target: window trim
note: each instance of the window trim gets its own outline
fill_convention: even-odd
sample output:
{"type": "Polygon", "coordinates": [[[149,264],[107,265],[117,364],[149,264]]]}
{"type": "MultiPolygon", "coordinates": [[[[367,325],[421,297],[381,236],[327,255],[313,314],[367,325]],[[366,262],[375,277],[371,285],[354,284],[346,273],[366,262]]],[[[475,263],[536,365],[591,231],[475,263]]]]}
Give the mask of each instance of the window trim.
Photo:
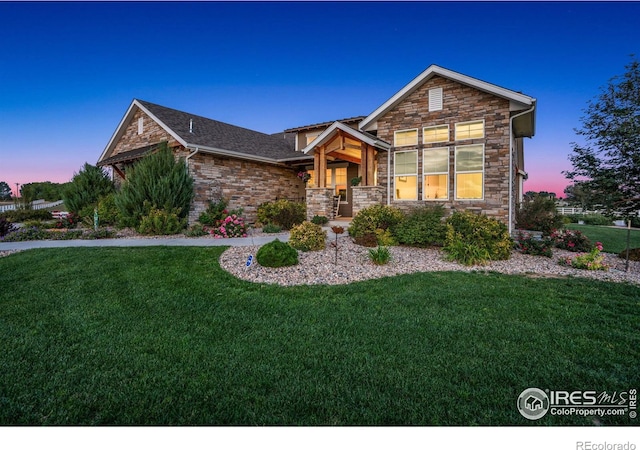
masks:
{"type": "Polygon", "coordinates": [[[466,145],[455,146],[454,151],[454,199],[457,201],[484,201],[485,197],[485,167],[486,163],[485,158],[485,144],[468,144],[466,145]],[[480,171],[476,170],[470,171],[457,171],[457,163],[458,149],[466,147],[482,147],[482,167],[480,171]],[[457,189],[458,185],[458,174],[476,174],[479,173],[482,175],[481,190],[481,197],[477,198],[459,198],[457,189]]]}
{"type": "Polygon", "coordinates": [[[484,117],[483,119],[471,120],[472,121],[459,122],[455,123],[454,128],[454,135],[456,141],[460,141],[478,139],[483,139],[486,137],[485,128],[485,122],[484,117]],[[482,136],[478,137],[474,137],[460,138],[458,136],[458,125],[464,125],[473,124],[475,123],[482,123],[482,136]]]}
{"type": "Polygon", "coordinates": [[[409,129],[405,129],[399,130],[394,131],[394,147],[400,147],[417,146],[419,141],[419,135],[418,128],[413,128],[409,129]],[[409,131],[415,131],[416,133],[415,142],[413,143],[398,145],[397,142],[397,134],[400,133],[404,132],[408,132],[409,131]]]}
{"type": "Polygon", "coordinates": [[[424,127],[423,128],[422,140],[423,144],[428,144],[446,142],[450,142],[450,125],[448,124],[439,124],[441,125],[436,125],[432,126],[424,127]],[[437,128],[443,128],[446,127],[447,129],[447,138],[446,140],[426,141],[425,138],[426,133],[424,132],[427,130],[437,128]]]}
{"type": "Polygon", "coordinates": [[[449,201],[450,197],[450,171],[451,151],[450,147],[447,146],[443,147],[438,147],[423,149],[422,162],[422,200],[431,202],[432,201],[449,201]],[[429,175],[446,175],[447,183],[446,190],[446,194],[447,194],[445,198],[426,198],[426,191],[425,178],[429,175]],[[447,172],[427,172],[425,169],[425,154],[428,152],[435,150],[447,150],[447,172]]]}
{"type": "Polygon", "coordinates": [[[419,201],[418,190],[419,162],[419,158],[418,149],[412,150],[406,150],[394,152],[393,165],[393,169],[394,171],[393,176],[394,194],[394,201],[400,201],[398,202],[409,201],[419,201]],[[415,176],[416,182],[415,197],[411,199],[401,199],[397,198],[397,194],[396,179],[400,177],[406,177],[409,176],[415,176]],[[415,153],[416,170],[415,173],[397,173],[396,168],[397,160],[396,156],[400,153],[415,153]]]}

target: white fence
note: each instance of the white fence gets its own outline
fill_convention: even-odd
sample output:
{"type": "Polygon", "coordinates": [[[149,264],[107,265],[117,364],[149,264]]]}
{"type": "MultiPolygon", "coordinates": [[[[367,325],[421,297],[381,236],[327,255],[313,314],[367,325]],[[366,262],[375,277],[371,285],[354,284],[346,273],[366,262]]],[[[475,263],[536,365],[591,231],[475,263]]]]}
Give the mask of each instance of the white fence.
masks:
{"type": "MultiPolygon", "coordinates": [[[[36,200],[31,203],[31,208],[35,210],[51,208],[59,205],[63,204],[63,200],[59,200],[54,202],[46,202],[43,200],[36,200]]],[[[11,204],[9,205],[0,205],[0,213],[7,211],[13,210],[17,209],[15,204],[11,204]]]]}

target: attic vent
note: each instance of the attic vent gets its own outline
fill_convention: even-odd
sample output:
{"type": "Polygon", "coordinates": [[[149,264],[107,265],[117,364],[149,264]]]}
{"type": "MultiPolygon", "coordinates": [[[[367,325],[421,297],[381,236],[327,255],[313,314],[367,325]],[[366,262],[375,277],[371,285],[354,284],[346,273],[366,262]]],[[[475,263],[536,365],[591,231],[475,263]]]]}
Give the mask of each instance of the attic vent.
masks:
{"type": "Polygon", "coordinates": [[[138,125],[137,134],[140,135],[143,133],[143,117],[139,117],[138,121],[138,125]]]}
{"type": "Polygon", "coordinates": [[[438,111],[443,109],[443,88],[435,88],[429,90],[429,111],[438,111]]]}
{"type": "Polygon", "coordinates": [[[193,131],[193,119],[190,119],[189,126],[189,132],[192,133],[193,131]]]}

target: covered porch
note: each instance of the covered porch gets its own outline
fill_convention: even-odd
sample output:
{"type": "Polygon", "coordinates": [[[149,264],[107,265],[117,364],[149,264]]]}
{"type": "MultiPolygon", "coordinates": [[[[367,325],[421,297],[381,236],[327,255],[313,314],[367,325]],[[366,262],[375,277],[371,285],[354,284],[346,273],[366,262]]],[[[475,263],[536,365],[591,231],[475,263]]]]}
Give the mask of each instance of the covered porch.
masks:
{"type": "Polygon", "coordinates": [[[377,183],[377,160],[379,151],[388,151],[391,145],[368,133],[359,131],[340,122],[335,122],[302,150],[305,154],[313,155],[313,166],[308,168],[311,177],[306,189],[307,216],[309,220],[317,215],[334,219],[338,217],[351,217],[363,208],[383,201],[383,188],[377,183]]]}

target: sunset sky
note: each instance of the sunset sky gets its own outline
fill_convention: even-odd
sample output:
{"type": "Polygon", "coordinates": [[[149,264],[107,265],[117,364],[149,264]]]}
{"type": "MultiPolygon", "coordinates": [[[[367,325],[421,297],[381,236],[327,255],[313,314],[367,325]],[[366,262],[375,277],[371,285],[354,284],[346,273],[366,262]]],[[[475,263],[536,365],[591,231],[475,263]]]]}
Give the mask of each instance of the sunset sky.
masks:
{"type": "Polygon", "coordinates": [[[640,54],[640,3],[423,2],[279,3],[246,2],[140,3],[45,3],[0,2],[0,135],[0,179],[11,186],[38,181],[67,182],[85,161],[95,165],[133,97],[270,134],[295,126],[369,114],[432,63],[536,98],[538,102],[536,137],[525,141],[526,168],[530,176],[524,190],[556,192],[561,197],[567,182],[561,172],[571,167],[567,158],[584,109],[614,75],[622,75],[633,53],[640,54]]]}

